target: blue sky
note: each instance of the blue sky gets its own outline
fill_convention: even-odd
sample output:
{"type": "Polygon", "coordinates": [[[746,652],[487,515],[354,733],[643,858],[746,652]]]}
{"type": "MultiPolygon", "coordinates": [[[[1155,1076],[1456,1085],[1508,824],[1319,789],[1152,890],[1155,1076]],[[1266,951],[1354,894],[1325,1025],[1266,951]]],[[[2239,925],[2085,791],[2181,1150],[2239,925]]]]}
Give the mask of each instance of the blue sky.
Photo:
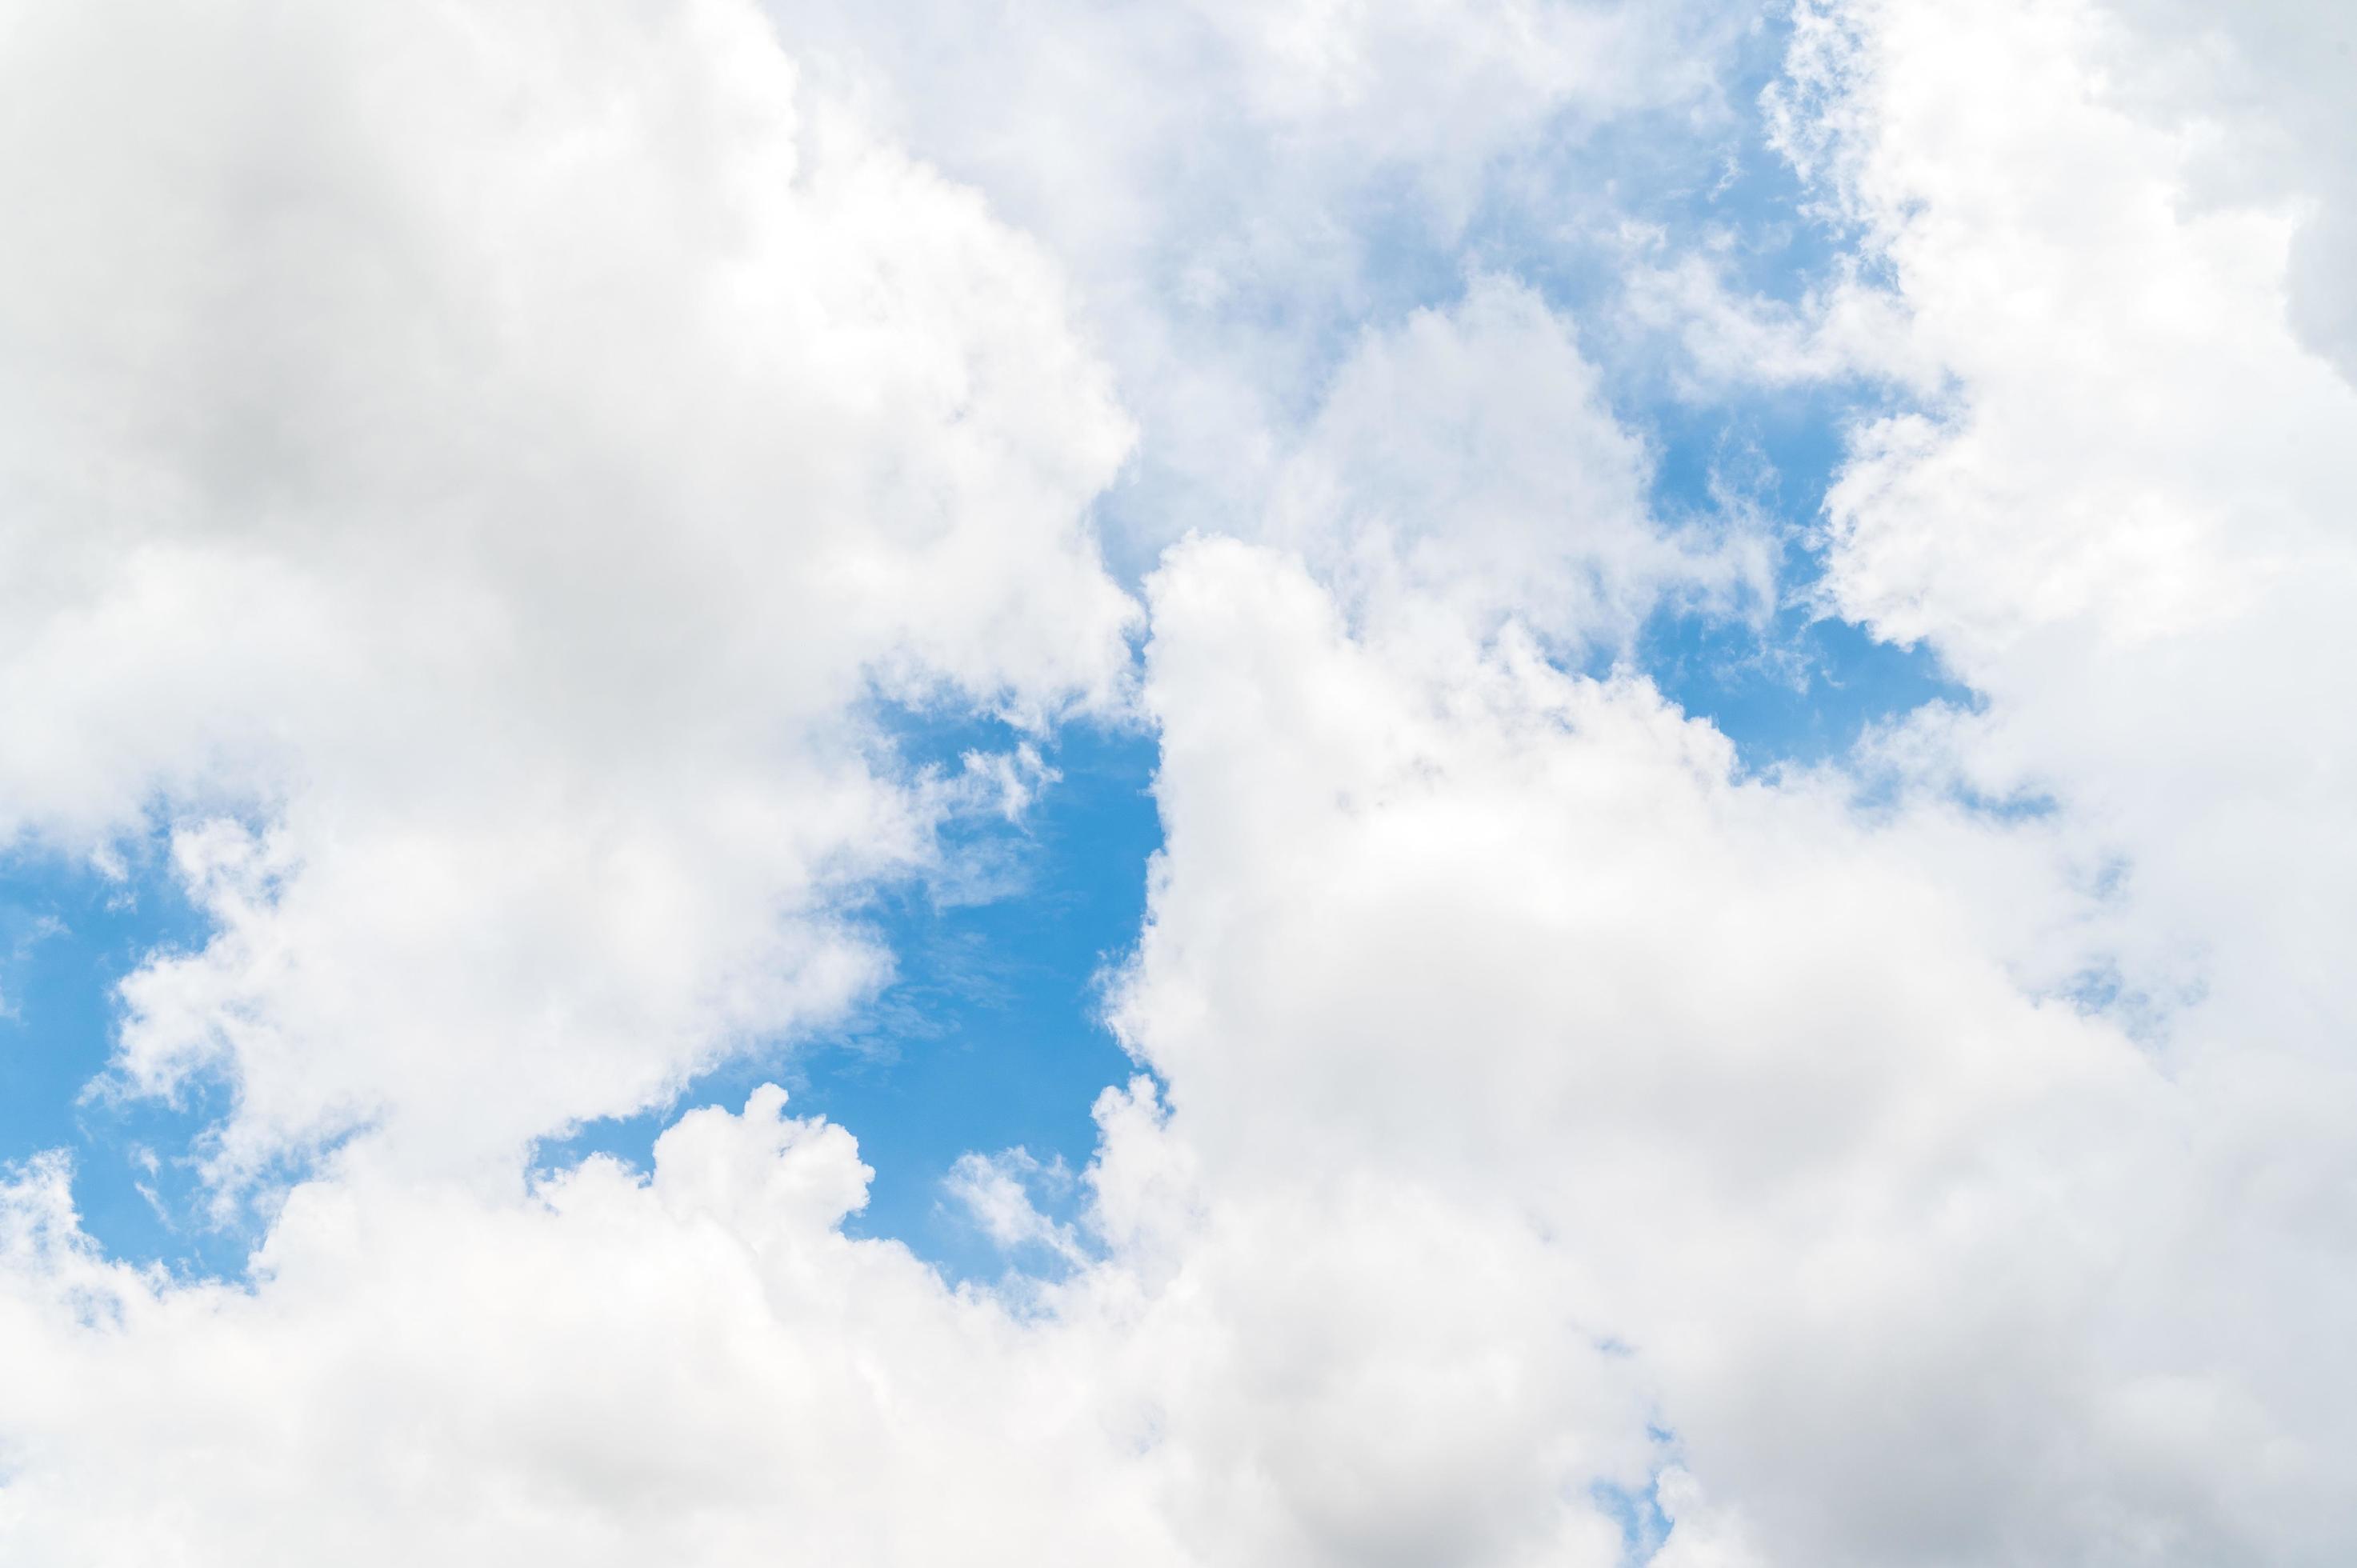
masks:
{"type": "Polygon", "coordinates": [[[206,937],[206,924],[152,856],[120,881],[56,855],[16,858],[0,891],[0,921],[12,935],[0,984],[9,1013],[0,1023],[0,1156],[17,1161],[49,1149],[67,1149],[76,1162],[76,1197],[90,1231],[122,1257],[200,1272],[242,1271],[246,1233],[224,1233],[205,1213],[201,1187],[187,1165],[190,1146],[225,1106],[225,1090],[218,1084],[196,1086],[178,1107],[113,1089],[108,1071],[118,1022],[114,985],[151,952],[187,948],[206,937]]]}

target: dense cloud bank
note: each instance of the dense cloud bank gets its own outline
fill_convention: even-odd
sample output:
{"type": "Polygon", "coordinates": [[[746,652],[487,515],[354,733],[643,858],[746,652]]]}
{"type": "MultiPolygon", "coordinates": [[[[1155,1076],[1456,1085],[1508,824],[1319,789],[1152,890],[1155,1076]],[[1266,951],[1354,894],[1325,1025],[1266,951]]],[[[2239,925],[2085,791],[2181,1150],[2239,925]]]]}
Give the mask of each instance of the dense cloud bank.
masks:
{"type": "Polygon", "coordinates": [[[113,1093],[232,1083],[233,1109],[191,1149],[220,1204],[272,1216],[245,1277],[199,1280],[113,1261],[80,1227],[62,1156],[16,1165],[0,1188],[0,1557],[43,1563],[899,1563],[1803,1564],[2343,1563],[2357,1552],[2357,1062],[2352,1061],[2357,436],[2345,23],[2330,5],[1813,0],[1767,17],[1701,5],[1044,5],[983,34],[952,7],[162,4],[15,0],[0,39],[0,819],[17,853],[119,866],[156,838],[211,932],[126,981],[113,1093]],[[1033,1273],[953,1286],[898,1242],[845,1234],[870,1180],[851,1129],[794,1114],[779,1090],[676,1117],[644,1173],[605,1157],[531,1176],[534,1140],[667,1101],[699,1069],[858,1005],[889,972],[861,890],[949,867],[946,829],[1055,786],[1029,750],[918,768],[877,721],[879,700],[992,714],[1034,736],[1084,714],[1152,726],[1165,843],[1107,1011],[1139,1074],[1103,1089],[1077,1219],[1035,1210],[1023,1156],[976,1150],[952,1187],[1033,1273]],[[1972,697],[1915,709],[1818,767],[1755,768],[1648,676],[1638,634],[1658,610],[1754,626],[1792,601],[1935,654],[1972,697]],[[1545,209],[1547,153],[1755,125],[1800,177],[1793,211],[1841,244],[1803,290],[1759,295],[1718,241],[1653,240],[1580,300],[1518,274],[1514,252],[1610,214],[1545,209]],[[1616,391],[1633,354],[1694,405],[1834,386],[1857,394],[1822,512],[1781,521],[1730,488],[1706,514],[1663,515],[1646,414],[1616,391]],[[1396,306],[1382,279],[1387,222],[1456,257],[1447,297],[1396,306]],[[1729,86],[1768,36],[1777,68],[1756,113],[1729,86]]]}

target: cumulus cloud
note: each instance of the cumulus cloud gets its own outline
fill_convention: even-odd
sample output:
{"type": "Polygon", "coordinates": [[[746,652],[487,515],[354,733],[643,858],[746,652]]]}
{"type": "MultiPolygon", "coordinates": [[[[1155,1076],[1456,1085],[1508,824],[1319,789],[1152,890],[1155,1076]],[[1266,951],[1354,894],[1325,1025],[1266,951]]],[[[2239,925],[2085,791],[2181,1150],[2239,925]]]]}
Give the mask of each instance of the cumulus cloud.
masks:
{"type": "MultiPolygon", "coordinates": [[[[1318,1244],[1268,1243],[1270,1278],[1351,1259],[1401,1225],[1369,1196],[1410,1192],[1524,1252],[1509,1286],[1457,1267],[1410,1273],[1432,1323],[1464,1326],[1501,1310],[1500,1293],[1526,1287],[1534,1318],[1476,1336],[1506,1367],[1538,1369],[1578,1339],[1587,1375],[1638,1408],[1601,1435],[1582,1431],[1606,1403],[1594,1390],[1467,1419],[1560,1467],[1524,1475],[1515,1522],[1469,1487],[1440,1506],[1527,1536],[1488,1555],[1571,1548],[1540,1502],[1644,1470],[1644,1423],[1665,1428],[1703,1487],[1735,1494],[1781,1561],[1850,1562],[2001,1556],[2004,1530],[2029,1531],[2061,1557],[2100,1543],[2043,1516],[2047,1489],[2173,1485],[2086,1436],[2106,1422],[2111,1271],[2163,1213],[2127,1174],[2169,1142],[2173,1115],[2163,1083],[2114,1028],[2026,996],[1975,935],[1976,916],[1943,875],[1953,857],[2021,855],[2001,830],[1933,813],[1863,832],[1838,782],[1736,783],[1726,742],[1636,682],[1566,679],[1525,649],[1484,652],[1467,639],[1352,639],[1318,586],[1286,564],[1226,545],[1175,560],[1157,582],[1150,696],[1164,725],[1167,856],[1121,1017],[1137,1048],[1170,1078],[1176,1129],[1198,1150],[1216,1228],[1289,1190],[1327,1218],[1318,1244]]],[[[1372,1455],[1352,1477],[1365,1499],[1395,1495],[1372,1455]]],[[[1414,1423],[1421,1396],[1404,1393],[1371,1424],[1414,1423]]],[[[1415,1365],[1405,1344],[1368,1366],[1415,1365]]]]}
{"type": "Polygon", "coordinates": [[[1483,624],[1510,615],[1567,646],[1624,644],[1647,614],[1664,600],[1736,610],[1755,608],[1774,593],[1770,541],[1739,520],[1666,529],[1649,509],[1652,456],[1614,416],[1568,323],[1528,288],[1498,277],[1481,277],[1451,309],[1415,311],[1395,331],[1370,337],[1340,366],[1302,436],[1277,470],[1265,534],[1303,553],[1364,612],[1396,615],[1408,604],[1429,604],[1483,624]]]}
{"type": "Polygon", "coordinates": [[[2164,113],[2147,96],[2173,47],[2093,9],[1919,7],[1859,14],[1816,63],[1837,75],[1844,114],[1834,147],[1850,198],[1877,237],[1917,333],[1953,377],[1952,400],[1865,425],[1829,500],[1830,592],[1844,610],[1896,637],[1926,639],[1988,699],[1980,714],[1928,715],[1915,739],[1967,786],[1994,796],[2046,792],[2067,802],[2086,858],[2121,856],[2135,891],[2107,933],[2126,985],[2158,996],[2205,994],[2172,1046],[2185,1070],[2293,1075],[2263,1093],[2348,1104],[2332,1027],[2347,929],[2336,893],[2353,866],[2344,806],[2357,765],[2342,727],[2315,721],[2352,696],[2341,610],[2357,581],[2349,497],[2357,487],[2357,389],[2312,351],[2298,329],[2300,204],[2226,199],[2201,183],[2203,93],[2164,113]],[[1972,64],[2003,58],[2021,88],[2008,98],[1980,93],[1972,64]],[[2103,71],[2122,58],[2145,63],[2129,92],[2103,71]]]}
{"type": "Polygon", "coordinates": [[[2212,10],[2175,0],[2128,0],[2122,13],[2141,49],[2125,77],[2128,89],[2162,114],[2190,108],[2209,134],[2198,168],[2198,198],[2287,202],[2299,215],[2286,273],[2287,317],[2304,343],[2357,380],[2357,161],[2345,134],[2348,81],[2357,64],[2357,26],[2337,6],[2274,0],[2212,10]]]}
{"type": "Polygon", "coordinates": [[[0,265],[0,481],[9,516],[0,813],[8,832],[87,851],[158,822],[215,935],[200,951],[157,957],[129,982],[122,1070],[147,1091],[215,1064],[233,1074],[240,1106],[217,1155],[230,1172],[369,1122],[413,1122],[402,1146],[433,1158],[496,1158],[565,1121],[642,1106],[731,1047],[844,1004],[888,961],[833,911],[846,882],[921,864],[943,799],[894,761],[856,715],[877,695],[974,703],[1029,723],[1116,691],[1132,606],[1100,570],[1085,512],[1125,456],[1130,427],[1065,315],[1054,268],[965,192],[882,146],[800,82],[756,12],[716,0],[655,15],[619,5],[183,11],[125,3],[27,8],[11,23],[0,195],[27,234],[0,265]]]}
{"type": "Polygon", "coordinates": [[[986,1296],[952,1294],[899,1243],[845,1240],[835,1223],[864,1200],[866,1173],[842,1129],[780,1115],[784,1095],[766,1089],[738,1114],[691,1112],[662,1135],[648,1178],[600,1159],[506,1197],[361,1171],[296,1189],[255,1262],[255,1286],[173,1286],[96,1257],[73,1230],[59,1168],[26,1171],[0,1202],[0,1364],[10,1390],[0,1534],[19,1562],[467,1563],[556,1555],[588,1563],[799,1560],[872,1563],[1180,1562],[1120,1455],[1081,1402],[1092,1386],[1069,1344],[1035,1334],[986,1296]]]}
{"type": "Polygon", "coordinates": [[[2140,1330],[2176,1336],[2179,1371],[2136,1391],[2138,1442],[2176,1444],[2203,1473],[2183,1494],[2212,1514],[2171,1538],[2148,1499],[2110,1498],[2116,1558],[2330,1560],[2350,1526],[2339,1509],[2295,1496],[2255,1501],[2312,1456],[2346,1454],[2351,1434],[2312,1360],[2348,1303],[2347,1131],[2357,1120],[2338,1017],[2345,1012],[2351,756],[2342,729],[2316,718],[2346,708],[2352,670],[2341,608],[2352,589],[2351,484],[2357,395],[2314,328],[2324,296],[2312,259],[2341,199],[2330,153],[2264,134],[2313,113],[2303,75],[2270,54],[2293,35],[2323,44],[2330,8],[2260,8],[2201,32],[2160,6],[1860,5],[1804,9],[1788,96],[1795,146],[1865,232],[1915,356],[1940,367],[1945,395],[1858,427],[1827,509],[1828,591],[1842,610],[1891,637],[1925,640],[1982,693],[1977,711],[1922,714],[1888,753],[1920,789],[2052,802],[2058,875],[2097,894],[2076,932],[2001,945],[2026,983],[2061,990],[2068,972],[2139,1031],[2184,1111],[2181,1154],[2201,1175],[2175,1197],[2182,1246],[2136,1276],[2190,1303],[2140,1330]],[[2228,91],[2282,70],[2281,98],[2258,105],[2228,91]]]}
{"type": "MultiPolygon", "coordinates": [[[[1695,353],[1691,388],[1878,378],[1892,397],[1849,428],[1820,528],[1826,610],[1933,651],[1976,695],[1915,714],[1822,768],[1759,771],[1633,668],[1582,674],[1663,602],[1737,613],[1778,590],[1750,534],[1651,510],[1652,453],[1556,301],[1492,268],[1296,358],[1188,301],[1308,299],[1360,266],[1303,248],[1373,166],[1446,212],[1479,203],[1495,164],[1582,117],[1712,98],[1669,43],[1725,38],[1745,14],[1564,6],[1182,7],[1152,21],[1081,11],[985,40],[961,16],[795,7],[771,27],[742,3],[181,11],[115,1],[23,7],[0,65],[0,194],[45,237],[0,257],[1,819],[16,840],[104,854],[158,830],[211,935],[129,980],[117,1072],[138,1090],[223,1071],[239,1099],[208,1154],[228,1187],[364,1127],[287,1185],[244,1281],[129,1268],[81,1232],[61,1156],[14,1166],[0,1190],[0,1542],[24,1562],[1503,1563],[2339,1563],[2357,1538],[2351,1384],[2332,1349],[2357,1305],[2350,1008],[2349,483],[2357,408],[2330,328],[2337,166],[2255,129],[2322,113],[2313,81],[2256,107],[2236,87],[2282,69],[2265,13],[2190,52],[2160,4],[1831,0],[1798,9],[1773,134],[1860,242],[1834,291],[1776,308],[1701,264],[1648,256],[1618,290],[1695,353]],[[527,1181],[522,1145],[580,1118],[652,1103],[732,1047],[849,1004],[889,961],[842,912],[856,889],[926,865],[946,813],[1017,813],[1054,779],[1035,748],[916,774],[862,716],[880,693],[1048,724],[1133,697],[1157,734],[1163,846],[1109,1013],[1141,1076],[1103,1090],[1071,1218],[1042,1213],[1031,1155],[968,1155],[948,1190],[1030,1275],[957,1286],[894,1241],[846,1235],[869,1182],[852,1130],[788,1114],[780,1090],[679,1117],[643,1173],[602,1157],[527,1181]],[[1131,452],[1133,389],[1156,454],[1212,505],[1143,582],[1146,643],[1089,531],[1131,452]],[[881,142],[878,123],[983,181],[1000,211],[881,142]],[[1178,100],[1211,84],[1232,124],[1197,142],[1178,100]]],[[[1274,336],[1307,345],[1365,301],[1348,289],[1274,336]]]]}

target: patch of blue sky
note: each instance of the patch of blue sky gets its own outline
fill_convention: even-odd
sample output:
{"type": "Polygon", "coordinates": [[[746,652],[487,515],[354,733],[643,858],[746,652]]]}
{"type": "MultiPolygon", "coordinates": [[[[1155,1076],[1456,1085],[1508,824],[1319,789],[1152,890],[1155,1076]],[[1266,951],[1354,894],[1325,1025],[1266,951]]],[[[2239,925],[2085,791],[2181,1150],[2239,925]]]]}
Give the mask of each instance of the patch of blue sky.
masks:
{"type": "Polygon", "coordinates": [[[1749,509],[1773,533],[1779,586],[1773,602],[1735,616],[1668,605],[1647,620],[1628,660],[1689,714],[1710,720],[1736,746],[1739,768],[1749,773],[1836,759],[1848,752],[1864,730],[1934,702],[1970,706],[1974,693],[1950,675],[1929,649],[1884,641],[1819,602],[1824,566],[1817,530],[1824,498],[1843,459],[1843,428],[1874,404],[1868,397],[1835,387],[1759,392],[1706,406],[1671,401],[1654,405],[1644,424],[1657,456],[1652,505],[1664,517],[1707,519],[1730,503],[1749,509]]]}
{"type": "MultiPolygon", "coordinates": [[[[996,1278],[1010,1262],[947,1194],[944,1183],[961,1155],[1023,1148],[1041,1167],[1033,1199],[1050,1216],[1068,1219],[1082,1196],[1077,1179],[1096,1144],[1091,1108],[1098,1093],[1139,1071],[1102,1021],[1103,982],[1134,945],[1145,912],[1146,862],[1162,840],[1150,789],[1157,752],[1151,736],[1136,731],[1072,724],[1042,750],[1058,777],[1017,825],[981,819],[954,827],[945,848],[962,872],[944,882],[914,881],[877,890],[862,913],[877,940],[894,954],[896,975],[877,996],[833,1026],[745,1056],[694,1081],[672,1106],[600,1122],[540,1146],[537,1164],[551,1169],[601,1152],[645,1167],[655,1138],[684,1108],[715,1103],[737,1109],[756,1084],[777,1080],[790,1090],[790,1114],[821,1114],[852,1131],[874,1176],[866,1207],[845,1226],[853,1234],[896,1237],[954,1278],[996,1278]],[[990,896],[976,897],[975,873],[990,896]]],[[[905,714],[897,740],[908,761],[952,768],[968,749],[1004,751],[1017,738],[1000,725],[905,714]]]]}
{"type": "Polygon", "coordinates": [[[194,1164],[203,1133],[229,1109],[229,1086],[211,1077],[192,1081],[171,1101],[110,1091],[108,1073],[119,1026],[118,983],[150,955],[201,944],[206,920],[183,897],[157,846],[148,845],[118,879],[81,861],[23,851],[0,865],[0,1163],[14,1164],[58,1149],[73,1160],[73,1192],[86,1229],[116,1258],[210,1274],[238,1272],[255,1237],[248,1225],[214,1218],[194,1164]]]}
{"type": "Polygon", "coordinates": [[[1663,1505],[1659,1490],[1663,1473],[1679,1462],[1680,1442],[1674,1430],[1651,1423],[1646,1429],[1653,1450],[1651,1476],[1642,1488],[1598,1480],[1588,1489],[1589,1499],[1620,1527],[1622,1537],[1620,1563],[1627,1568],[1638,1568],[1655,1560],[1675,1530],[1663,1505]]]}
{"type": "Polygon", "coordinates": [[[1755,775],[1786,765],[1809,766],[1842,757],[1867,727],[1893,720],[1932,701],[1964,701],[1966,695],[1928,652],[1881,643],[1851,623],[1789,605],[1775,611],[1763,629],[1713,615],[1663,612],[1646,623],[1631,662],[1687,714],[1707,719],[1735,744],[1738,773],[1755,775]]]}
{"type": "Polygon", "coordinates": [[[1639,1490],[1598,1481],[1589,1490],[1594,1504],[1618,1525],[1622,1534],[1621,1563],[1625,1568],[1639,1568],[1652,1561],[1668,1541],[1674,1527],[1660,1505],[1657,1480],[1639,1490]]]}
{"type": "MultiPolygon", "coordinates": [[[[1103,980],[1134,943],[1144,916],[1146,860],[1161,841],[1150,788],[1157,749],[1144,732],[1073,724],[1042,749],[1058,776],[1018,825],[985,816],[953,822],[945,837],[947,875],[878,888],[856,914],[894,957],[896,975],[878,995],[831,1027],[750,1052],[694,1080],[673,1101],[638,1115],[597,1122],[537,1151],[543,1169],[607,1152],[645,1167],[656,1136],[686,1109],[711,1103],[737,1109],[759,1082],[786,1083],[794,1114],[822,1114],[853,1131],[875,1175],[867,1208],[847,1226],[856,1234],[898,1237],[954,1277],[996,1277],[1010,1262],[947,1196],[943,1182],[962,1154],[1023,1147],[1038,1164],[1030,1185],[1042,1209],[1069,1219],[1096,1137],[1090,1109],[1098,1092],[1138,1071],[1101,1019],[1103,980]]],[[[201,1079],[171,1103],[104,1091],[120,1022],[116,984],[151,953],[200,946],[208,926],[152,852],[120,880],[61,858],[17,855],[0,875],[0,1164],[58,1149],[70,1155],[83,1227],[113,1257],[194,1275],[238,1278],[260,1233],[253,1215],[217,1219],[195,1167],[207,1133],[231,1107],[229,1083],[201,1079]]],[[[1020,738],[1002,724],[902,714],[893,728],[908,764],[954,772],[968,750],[1007,751],[1020,738]]]]}
{"type": "Polygon", "coordinates": [[[1655,463],[1650,505],[1664,521],[1709,522],[1738,509],[1773,534],[1778,559],[1774,601],[1732,616],[1668,605],[1652,616],[1624,657],[1689,714],[1709,720],[1734,743],[1744,772],[1821,762],[1846,755],[1865,730],[1933,702],[1969,704],[1974,699],[1927,649],[1883,641],[1823,603],[1822,510],[1857,424],[1900,406],[1897,391],[1855,379],[1697,389],[1686,381],[1679,346],[1623,318],[1620,298],[1632,230],[1643,235],[1638,262],[1666,266],[1684,257],[1706,258],[1727,290],[1776,308],[1795,306],[1855,269],[1867,276],[1855,232],[1802,178],[1771,140],[1762,96],[1781,72],[1791,36],[1790,17],[1765,18],[1743,39],[1725,84],[1727,120],[1692,122],[1668,113],[1608,123],[1548,170],[1549,186],[1581,220],[1544,236],[1498,216],[1476,242],[1498,264],[1533,282],[1580,325],[1582,344],[1601,367],[1615,415],[1647,442],[1655,463]]]}

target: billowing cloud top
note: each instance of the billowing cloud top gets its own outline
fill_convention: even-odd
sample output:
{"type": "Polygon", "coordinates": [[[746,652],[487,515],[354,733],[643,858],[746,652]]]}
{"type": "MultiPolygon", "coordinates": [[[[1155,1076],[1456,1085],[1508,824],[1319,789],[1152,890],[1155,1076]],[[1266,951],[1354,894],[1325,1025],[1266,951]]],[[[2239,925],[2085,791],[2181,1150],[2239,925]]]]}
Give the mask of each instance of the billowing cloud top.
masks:
{"type": "Polygon", "coordinates": [[[2345,1563],[2357,1556],[2357,156],[2346,131],[2357,23],[2325,0],[1824,0],[1023,7],[573,0],[427,4],[4,0],[0,67],[0,833],[16,874],[65,865],[188,901],[198,933],[131,955],[91,1105],[208,1102],[176,1149],[211,1225],[251,1227],[242,1270],[135,1264],[85,1229],[68,1152],[0,1146],[0,1553],[21,1563],[1886,1564],[2345,1563]],[[1093,1153],[956,1150],[943,1193],[1010,1262],[985,1283],[851,1224],[874,1179],[851,1127],[791,1112],[783,1090],[682,1110],[687,1085],[872,1006],[897,961],[878,888],[959,883],[973,832],[1062,785],[1043,749],[1077,724],[1150,736],[1163,841],[1096,998],[1132,1071],[1017,1090],[1095,1106],[1093,1153]],[[1805,756],[1714,709],[1695,665],[1742,666],[1812,725],[1906,650],[1942,680],[1805,756]],[[667,1122],[646,1162],[538,1155],[585,1122],[652,1112],[667,1122]],[[909,714],[970,721],[1006,743],[936,767],[905,745],[909,714]]]}

